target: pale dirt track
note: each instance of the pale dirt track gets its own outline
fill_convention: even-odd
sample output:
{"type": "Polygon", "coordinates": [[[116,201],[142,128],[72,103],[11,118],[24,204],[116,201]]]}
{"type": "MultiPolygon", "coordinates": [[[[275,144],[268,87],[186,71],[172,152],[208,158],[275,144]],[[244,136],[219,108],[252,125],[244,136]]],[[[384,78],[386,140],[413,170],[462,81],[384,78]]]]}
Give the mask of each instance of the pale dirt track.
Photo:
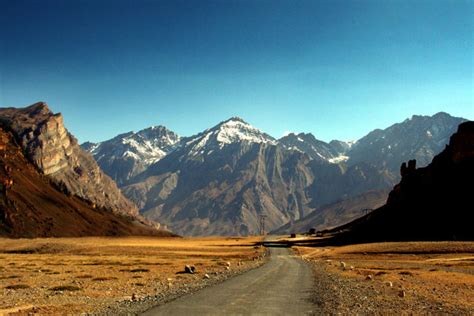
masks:
{"type": "Polygon", "coordinates": [[[316,313],[315,307],[311,302],[311,295],[313,288],[313,275],[310,267],[301,260],[296,258],[288,248],[270,248],[270,261],[261,267],[238,276],[215,286],[204,289],[194,294],[182,297],[167,304],[153,308],[142,315],[230,315],[234,314],[245,315],[257,314],[262,315],[304,315],[316,313]]]}

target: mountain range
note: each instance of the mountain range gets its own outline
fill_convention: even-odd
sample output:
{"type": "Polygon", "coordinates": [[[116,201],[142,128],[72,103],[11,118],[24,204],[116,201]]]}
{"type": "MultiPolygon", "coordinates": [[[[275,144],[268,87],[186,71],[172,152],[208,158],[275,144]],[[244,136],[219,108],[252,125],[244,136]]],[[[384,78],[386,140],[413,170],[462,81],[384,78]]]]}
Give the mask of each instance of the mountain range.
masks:
{"type": "Polygon", "coordinates": [[[136,133],[130,132],[101,143],[86,143],[82,146],[93,155],[102,169],[118,183],[123,193],[136,204],[145,217],[167,225],[174,231],[183,235],[245,235],[258,233],[260,216],[265,216],[266,231],[277,229],[285,224],[289,232],[293,224],[304,219],[307,225],[318,227],[325,223],[334,226],[342,224],[358,214],[354,207],[366,208],[380,205],[381,195],[366,195],[374,198],[357,198],[369,192],[386,192],[400,180],[398,167],[400,162],[415,158],[421,166],[427,165],[435,154],[439,153],[449,141],[449,137],[464,120],[445,113],[439,113],[432,116],[416,116],[384,129],[374,130],[354,143],[335,140],[328,143],[317,139],[311,134],[289,134],[280,139],[276,139],[254,127],[238,117],[234,117],[191,137],[181,137],[163,127],[146,129],[136,133]],[[327,207],[345,200],[338,209],[341,216],[336,217],[327,207]]]}
{"type": "Polygon", "coordinates": [[[313,160],[334,163],[345,162],[349,157],[346,155],[351,148],[354,142],[347,142],[334,140],[329,143],[316,139],[311,133],[301,133],[297,135],[295,133],[291,133],[278,140],[280,145],[289,150],[296,150],[306,154],[313,160]]]}
{"type": "Polygon", "coordinates": [[[448,240],[474,240],[474,233],[472,226],[474,219],[472,204],[472,180],[474,176],[474,121],[461,123],[457,131],[451,136],[449,144],[442,152],[435,156],[428,166],[421,168],[417,168],[417,160],[413,159],[402,163],[400,168],[401,180],[390,193],[386,204],[370,213],[349,223],[324,232],[327,238],[322,243],[358,243],[384,241],[448,240]]]}
{"type": "Polygon", "coordinates": [[[81,145],[84,149],[92,154],[104,172],[111,176],[119,186],[124,184],[132,177],[142,172],[149,166],[162,158],[175,149],[180,140],[178,135],[162,126],[154,126],[142,130],[137,133],[131,132],[119,135],[107,141],[99,143],[93,143],[87,142],[81,145]]]}

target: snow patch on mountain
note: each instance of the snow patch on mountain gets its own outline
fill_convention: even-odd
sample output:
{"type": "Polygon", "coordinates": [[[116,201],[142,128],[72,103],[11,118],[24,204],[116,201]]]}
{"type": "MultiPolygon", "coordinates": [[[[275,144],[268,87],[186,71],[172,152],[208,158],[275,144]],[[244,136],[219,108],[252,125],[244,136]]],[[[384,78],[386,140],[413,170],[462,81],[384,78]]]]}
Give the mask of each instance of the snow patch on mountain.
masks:
{"type": "Polygon", "coordinates": [[[339,156],[328,159],[328,162],[335,164],[336,164],[347,161],[349,158],[349,156],[343,155],[339,155],[339,156]]]}
{"type": "Polygon", "coordinates": [[[337,164],[346,161],[348,158],[346,154],[352,146],[354,142],[332,141],[329,143],[316,139],[311,133],[301,133],[297,135],[293,133],[291,133],[279,139],[279,144],[287,150],[296,150],[303,153],[306,153],[311,160],[317,160],[337,164]]]}
{"type": "Polygon", "coordinates": [[[353,147],[357,142],[356,140],[352,140],[350,141],[343,141],[346,145],[347,143],[347,145],[349,149],[353,147]]]}
{"type": "Polygon", "coordinates": [[[114,139],[93,145],[88,151],[98,160],[105,159],[125,159],[129,158],[141,161],[146,164],[150,164],[159,160],[172,150],[179,141],[179,137],[169,138],[168,136],[164,137],[155,136],[149,140],[141,131],[137,133],[132,133],[128,136],[118,139],[114,139]],[[106,149],[113,143],[112,151],[106,149]]]}
{"type": "Polygon", "coordinates": [[[90,145],[91,146],[87,149],[86,150],[94,156],[97,152],[97,151],[100,146],[100,142],[99,144],[89,143],[90,145]]]}

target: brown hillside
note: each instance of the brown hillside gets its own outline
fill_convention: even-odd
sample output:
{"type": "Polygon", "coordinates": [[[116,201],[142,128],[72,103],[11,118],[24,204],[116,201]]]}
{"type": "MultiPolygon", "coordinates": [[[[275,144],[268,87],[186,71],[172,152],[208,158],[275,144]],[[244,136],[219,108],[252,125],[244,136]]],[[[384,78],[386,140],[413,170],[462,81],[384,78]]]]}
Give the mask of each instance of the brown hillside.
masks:
{"type": "Polygon", "coordinates": [[[62,191],[94,203],[99,206],[120,214],[138,216],[138,210],[136,206],[123,196],[113,180],[103,173],[93,158],[79,146],[75,137],[65,127],[61,113],[53,113],[45,102],[39,102],[24,108],[0,108],[0,127],[12,133],[16,141],[21,148],[26,158],[43,174],[60,186],[62,191]]]}
{"type": "Polygon", "coordinates": [[[1,185],[0,196],[0,235],[12,237],[48,237],[96,235],[94,236],[111,235],[172,235],[168,232],[160,231],[145,225],[130,217],[116,215],[109,211],[96,207],[92,203],[88,203],[74,196],[68,196],[55,188],[49,178],[39,173],[35,167],[24,157],[22,150],[17,144],[11,133],[0,128],[0,173],[1,185]]]}

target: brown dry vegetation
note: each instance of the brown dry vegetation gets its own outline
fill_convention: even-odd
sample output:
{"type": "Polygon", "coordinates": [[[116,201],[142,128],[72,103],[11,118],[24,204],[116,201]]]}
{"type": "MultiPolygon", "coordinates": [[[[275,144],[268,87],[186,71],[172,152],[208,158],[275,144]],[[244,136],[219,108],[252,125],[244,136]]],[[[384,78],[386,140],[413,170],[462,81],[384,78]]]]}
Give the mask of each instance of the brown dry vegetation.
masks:
{"type": "MultiPolygon", "coordinates": [[[[404,242],[402,243],[378,243],[353,245],[338,247],[295,247],[304,259],[315,263],[315,267],[323,266],[325,272],[347,281],[360,292],[371,302],[370,306],[375,306],[379,313],[393,313],[396,307],[397,313],[442,312],[461,314],[474,314],[474,242],[404,242]],[[341,268],[341,261],[345,263],[346,269],[341,268]]],[[[353,305],[362,309],[364,302],[361,300],[353,305]]],[[[351,306],[351,302],[347,302],[346,306],[351,306]]]]}
{"type": "Polygon", "coordinates": [[[126,300],[130,300],[133,294],[138,299],[153,295],[164,295],[176,288],[206,282],[204,274],[209,274],[211,279],[217,274],[228,273],[225,263],[230,262],[232,270],[244,270],[254,266],[257,258],[262,256],[263,248],[254,248],[253,243],[260,240],[259,238],[169,238],[135,237],[114,238],[100,237],[77,238],[0,239],[0,315],[14,312],[59,313],[76,313],[86,312],[93,313],[126,300]],[[195,265],[197,274],[181,274],[186,264],[195,265]]]}

